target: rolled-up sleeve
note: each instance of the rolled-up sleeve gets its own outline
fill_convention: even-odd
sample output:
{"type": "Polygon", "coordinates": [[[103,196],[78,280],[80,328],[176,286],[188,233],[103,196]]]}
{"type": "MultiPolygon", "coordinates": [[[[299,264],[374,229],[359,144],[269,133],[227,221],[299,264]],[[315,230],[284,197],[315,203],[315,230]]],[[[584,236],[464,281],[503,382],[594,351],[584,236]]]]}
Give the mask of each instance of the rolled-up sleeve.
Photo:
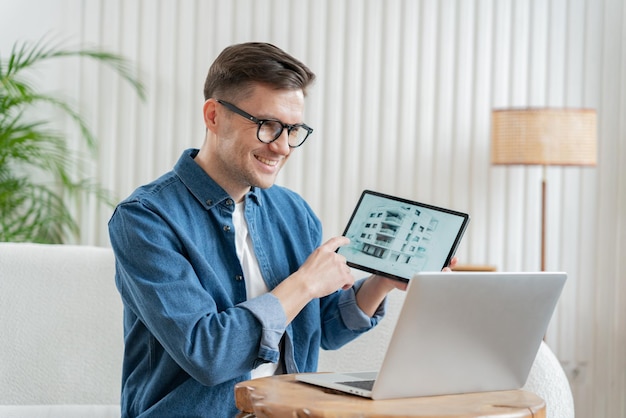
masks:
{"type": "Polygon", "coordinates": [[[385,314],[386,304],[387,299],[385,298],[383,302],[378,307],[373,317],[367,315],[358,307],[356,299],[356,294],[366,279],[361,279],[351,288],[341,293],[338,304],[341,317],[346,326],[350,329],[356,331],[368,330],[369,329],[376,325],[385,314]]]}
{"type": "Polygon", "coordinates": [[[262,326],[261,337],[257,364],[267,362],[277,362],[280,356],[280,342],[285,330],[285,325],[287,320],[286,315],[278,298],[270,293],[261,296],[242,303],[239,306],[248,310],[255,316],[262,326]]]}

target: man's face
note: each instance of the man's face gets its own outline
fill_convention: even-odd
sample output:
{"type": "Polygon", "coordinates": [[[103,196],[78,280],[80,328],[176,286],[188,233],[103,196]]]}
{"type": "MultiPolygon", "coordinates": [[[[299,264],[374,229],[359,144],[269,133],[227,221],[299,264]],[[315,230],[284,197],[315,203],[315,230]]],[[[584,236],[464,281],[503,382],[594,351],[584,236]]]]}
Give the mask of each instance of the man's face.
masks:
{"type": "MultiPolygon", "coordinates": [[[[231,195],[238,194],[243,195],[252,187],[268,188],[273,185],[280,170],[287,160],[292,150],[287,143],[287,130],[285,129],[277,140],[268,144],[259,141],[257,137],[258,125],[233,112],[223,105],[216,104],[217,129],[213,152],[213,163],[219,167],[211,167],[212,175],[231,195]]],[[[259,119],[276,119],[288,124],[303,123],[304,97],[302,90],[277,90],[258,84],[249,97],[232,104],[259,119]]]]}

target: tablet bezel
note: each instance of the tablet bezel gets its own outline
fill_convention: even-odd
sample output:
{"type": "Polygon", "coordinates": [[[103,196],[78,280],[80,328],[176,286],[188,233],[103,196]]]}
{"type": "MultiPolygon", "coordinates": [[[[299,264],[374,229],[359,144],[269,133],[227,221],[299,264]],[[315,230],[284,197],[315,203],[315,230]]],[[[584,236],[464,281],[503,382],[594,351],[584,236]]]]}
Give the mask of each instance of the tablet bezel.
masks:
{"type": "MultiPolygon", "coordinates": [[[[454,210],[424,203],[367,189],[362,192],[360,197],[343,232],[343,236],[347,235],[359,211],[366,196],[370,195],[376,198],[381,198],[386,199],[397,204],[405,204],[430,210],[460,217],[462,222],[457,231],[454,240],[445,260],[440,269],[448,266],[455,253],[466,230],[470,220],[469,214],[454,210]]],[[[336,251],[346,258],[348,266],[367,272],[387,277],[405,282],[409,282],[410,278],[406,278],[392,273],[379,270],[370,266],[364,265],[353,260],[349,259],[349,254],[343,253],[340,246],[336,251]]],[[[417,273],[418,271],[412,272],[417,273]]]]}

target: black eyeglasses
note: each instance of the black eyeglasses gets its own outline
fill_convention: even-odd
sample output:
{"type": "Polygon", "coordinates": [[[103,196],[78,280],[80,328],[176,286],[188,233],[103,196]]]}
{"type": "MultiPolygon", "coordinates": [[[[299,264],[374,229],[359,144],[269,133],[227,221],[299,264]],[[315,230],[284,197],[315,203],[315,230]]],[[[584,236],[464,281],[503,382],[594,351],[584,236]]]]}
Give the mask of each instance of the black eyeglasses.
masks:
{"type": "Polygon", "coordinates": [[[274,142],[280,137],[284,129],[287,129],[288,135],[288,143],[289,147],[294,148],[301,146],[314,130],[305,124],[297,124],[293,125],[287,124],[275,119],[259,119],[253,116],[232,104],[217,98],[217,102],[221,104],[231,111],[257,124],[258,125],[257,134],[258,141],[268,144],[274,142]]]}

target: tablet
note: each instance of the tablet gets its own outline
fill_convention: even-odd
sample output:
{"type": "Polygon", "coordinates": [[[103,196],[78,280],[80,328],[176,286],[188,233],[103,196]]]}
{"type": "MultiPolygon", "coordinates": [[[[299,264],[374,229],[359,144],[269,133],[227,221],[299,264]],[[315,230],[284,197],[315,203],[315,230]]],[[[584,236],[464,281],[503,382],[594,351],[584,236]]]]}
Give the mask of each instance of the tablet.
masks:
{"type": "Polygon", "coordinates": [[[364,189],[343,234],[350,239],[350,243],[340,248],[336,251],[345,257],[349,266],[361,270],[407,282],[416,273],[421,271],[430,272],[438,271],[447,266],[454,255],[469,222],[469,214],[417,202],[364,189]]]}

